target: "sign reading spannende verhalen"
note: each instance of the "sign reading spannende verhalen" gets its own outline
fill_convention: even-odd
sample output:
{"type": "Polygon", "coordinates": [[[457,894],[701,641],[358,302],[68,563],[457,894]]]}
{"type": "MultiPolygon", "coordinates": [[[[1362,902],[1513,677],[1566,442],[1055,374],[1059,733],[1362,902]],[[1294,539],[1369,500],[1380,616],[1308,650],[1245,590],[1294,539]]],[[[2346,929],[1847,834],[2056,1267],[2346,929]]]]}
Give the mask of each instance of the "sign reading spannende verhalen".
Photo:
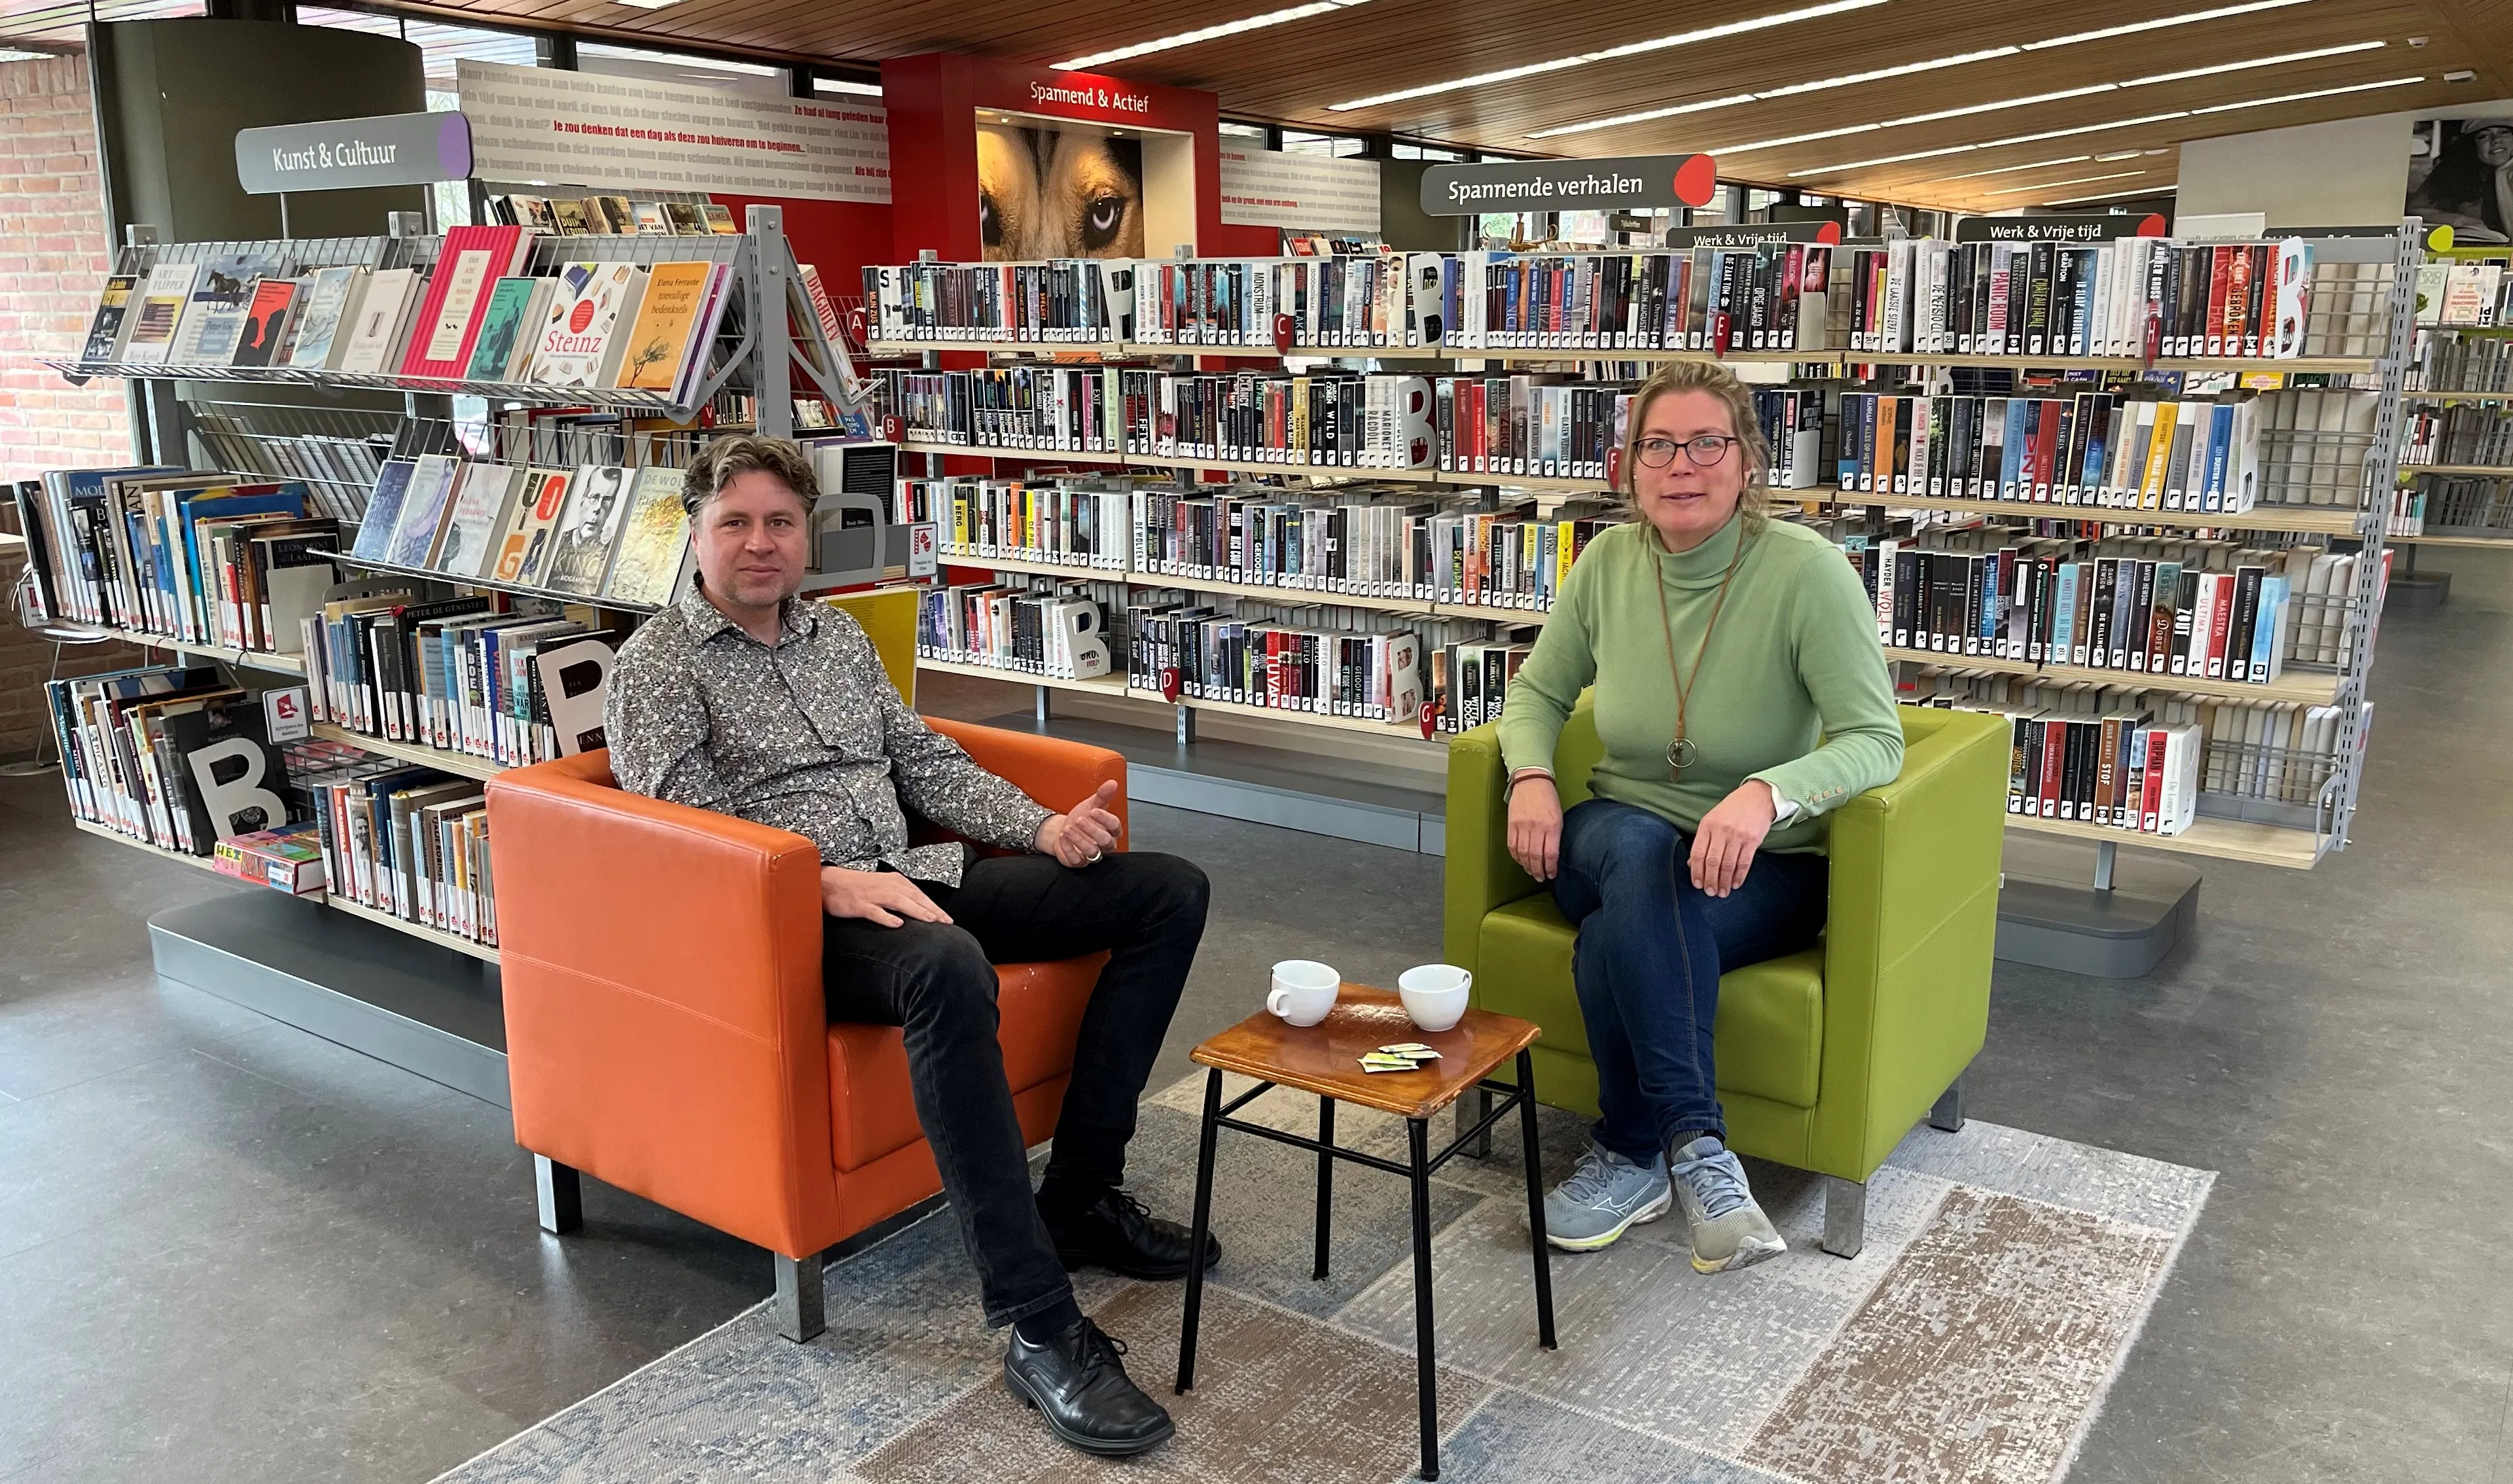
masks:
{"type": "Polygon", "coordinates": [[[472,172],[472,144],[468,122],[460,112],[419,112],[255,128],[238,131],[235,145],[239,183],[248,194],[260,194],[415,184],[463,179],[472,172]]]}
{"type": "Polygon", "coordinates": [[[1610,211],[1706,206],[1717,184],[1714,161],[1706,154],[1438,165],[1424,172],[1421,184],[1421,209],[1428,215],[1457,216],[1498,212],[1610,211]]]}
{"type": "Polygon", "coordinates": [[[886,109],[855,100],[765,97],[697,84],[458,60],[458,89],[463,111],[472,119],[477,176],[494,181],[564,184],[625,192],[707,190],[875,203],[890,201],[886,109]]]}

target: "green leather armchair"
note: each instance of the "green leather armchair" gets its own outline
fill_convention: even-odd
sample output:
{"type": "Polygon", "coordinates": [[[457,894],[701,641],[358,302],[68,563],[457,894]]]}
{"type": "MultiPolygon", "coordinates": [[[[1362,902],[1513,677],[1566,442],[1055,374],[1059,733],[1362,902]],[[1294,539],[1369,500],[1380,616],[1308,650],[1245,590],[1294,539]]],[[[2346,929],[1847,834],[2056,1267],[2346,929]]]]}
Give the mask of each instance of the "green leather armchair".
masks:
{"type": "MultiPolygon", "coordinates": [[[[1864,1183],[1922,1115],[1943,1130],[1961,1127],[1961,1075],[1985,1039],[2011,743],[2003,720],[1986,714],[1901,705],[1906,751],[1899,776],[1831,814],[1828,927],[1815,948],[1723,975],[1714,1029],[1720,1095],[1735,1150],[1825,1176],[1825,1250],[1850,1258],[1863,1245],[1864,1183]]],[[[1495,726],[1483,725],[1452,741],[1447,803],[1445,949],[1449,961],[1473,971],[1475,1005],[1536,1022],[1544,1033],[1533,1049],[1539,1101],[1595,1117],[1598,1085],[1572,979],[1573,927],[1507,853],[1502,764],[1495,726]]],[[[1589,796],[1588,776],[1601,751],[1585,696],[1558,741],[1554,771],[1566,809],[1589,796]]]]}

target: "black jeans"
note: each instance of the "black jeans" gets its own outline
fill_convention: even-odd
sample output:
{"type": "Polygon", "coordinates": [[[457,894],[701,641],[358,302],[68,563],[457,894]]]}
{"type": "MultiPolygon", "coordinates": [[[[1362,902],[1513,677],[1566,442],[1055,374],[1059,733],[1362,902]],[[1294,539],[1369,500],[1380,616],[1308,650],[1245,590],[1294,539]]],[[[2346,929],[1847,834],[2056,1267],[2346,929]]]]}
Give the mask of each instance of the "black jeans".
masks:
{"type": "Polygon", "coordinates": [[[1084,1015],[1049,1166],[1049,1180],[1068,1187],[1118,1186],[1140,1097],[1192,963],[1206,919],[1209,886],[1203,871],[1184,860],[1157,854],[1112,853],[1097,863],[1073,870],[1045,856],[984,858],[972,862],[959,888],[918,883],[954,921],[949,926],[911,920],[892,928],[854,918],[824,920],[824,994],[830,1021],[902,1025],[916,1109],[978,1278],[988,1323],[998,1327],[1053,1305],[1072,1292],[1029,1186],[1025,1151],[999,1046],[996,963],[1053,961],[1108,949],[1110,954],[1084,1015]]]}

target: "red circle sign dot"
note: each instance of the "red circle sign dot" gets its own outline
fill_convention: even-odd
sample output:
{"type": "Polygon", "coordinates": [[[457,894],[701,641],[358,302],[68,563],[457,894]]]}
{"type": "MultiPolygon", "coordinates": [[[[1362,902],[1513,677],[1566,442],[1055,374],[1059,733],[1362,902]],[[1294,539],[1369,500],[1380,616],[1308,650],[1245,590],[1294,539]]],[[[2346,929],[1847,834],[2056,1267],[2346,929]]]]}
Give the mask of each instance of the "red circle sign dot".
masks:
{"type": "Polygon", "coordinates": [[[1837,245],[1841,240],[1842,229],[1840,223],[1827,221],[1817,226],[1816,240],[1820,243],[1830,245],[1837,245]]]}
{"type": "Polygon", "coordinates": [[[1673,179],[1673,188],[1678,200],[1688,206],[1698,207],[1707,205],[1713,198],[1717,182],[1715,162],[1709,154],[1697,153],[1689,157],[1678,168],[1673,179]]]}
{"type": "Polygon", "coordinates": [[[570,315],[569,326],[571,333],[580,335],[586,332],[595,314],[595,307],[591,300],[582,300],[576,304],[570,315]]]}

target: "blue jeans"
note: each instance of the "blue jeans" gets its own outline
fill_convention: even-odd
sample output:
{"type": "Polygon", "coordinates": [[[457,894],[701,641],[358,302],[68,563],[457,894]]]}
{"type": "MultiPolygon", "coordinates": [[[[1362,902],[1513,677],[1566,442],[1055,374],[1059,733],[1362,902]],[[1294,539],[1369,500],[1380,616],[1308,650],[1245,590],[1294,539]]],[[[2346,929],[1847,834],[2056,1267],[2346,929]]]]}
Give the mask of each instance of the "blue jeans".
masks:
{"type": "Polygon", "coordinates": [[[1688,864],[1693,838],[1676,824],[1640,807],[1593,797],[1568,811],[1553,894],[1562,913],[1577,929],[1574,976],[1600,1089],[1597,1142],[1643,1165],[1664,1153],[1677,1134],[1706,1132],[1726,1139],[1724,1116],[1715,1090],[1713,1029],[1721,973],[1813,946],[1827,917],[1828,862],[1819,854],[1755,854],[1742,885],[1726,898],[1713,898],[1693,885],[1688,864]]]}

